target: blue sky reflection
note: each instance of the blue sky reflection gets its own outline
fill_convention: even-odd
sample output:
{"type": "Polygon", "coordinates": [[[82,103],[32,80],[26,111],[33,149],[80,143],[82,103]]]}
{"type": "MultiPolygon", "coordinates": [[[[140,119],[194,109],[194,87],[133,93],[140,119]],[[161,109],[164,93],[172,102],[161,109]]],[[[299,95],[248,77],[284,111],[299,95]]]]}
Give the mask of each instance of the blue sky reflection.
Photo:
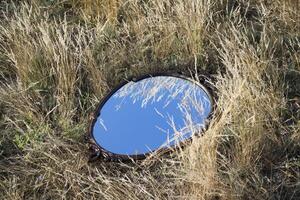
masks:
{"type": "Polygon", "coordinates": [[[172,146],[178,142],[191,137],[193,133],[202,128],[206,119],[211,111],[211,104],[209,97],[203,89],[197,85],[189,81],[174,77],[159,76],[145,79],[138,82],[131,82],[127,84],[120,89],[106,102],[101,111],[101,115],[97,120],[93,129],[94,138],[99,145],[112,153],[129,155],[142,154],[155,150],[163,146],[172,146]]]}

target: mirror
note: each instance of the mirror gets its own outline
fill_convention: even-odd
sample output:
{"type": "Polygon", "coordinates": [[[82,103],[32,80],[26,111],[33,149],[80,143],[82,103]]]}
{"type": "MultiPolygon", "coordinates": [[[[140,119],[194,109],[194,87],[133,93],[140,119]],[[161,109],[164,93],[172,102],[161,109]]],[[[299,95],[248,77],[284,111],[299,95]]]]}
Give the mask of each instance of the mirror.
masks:
{"type": "Polygon", "coordinates": [[[173,76],[156,76],[152,77],[148,77],[142,78],[137,81],[131,81],[123,84],[112,92],[108,97],[103,100],[96,112],[95,118],[91,126],[91,135],[96,145],[104,151],[116,156],[125,156],[130,157],[143,156],[156,150],[161,149],[172,148],[189,139],[195,134],[199,134],[204,129],[213,106],[211,97],[207,90],[200,84],[186,78],[173,76]]]}

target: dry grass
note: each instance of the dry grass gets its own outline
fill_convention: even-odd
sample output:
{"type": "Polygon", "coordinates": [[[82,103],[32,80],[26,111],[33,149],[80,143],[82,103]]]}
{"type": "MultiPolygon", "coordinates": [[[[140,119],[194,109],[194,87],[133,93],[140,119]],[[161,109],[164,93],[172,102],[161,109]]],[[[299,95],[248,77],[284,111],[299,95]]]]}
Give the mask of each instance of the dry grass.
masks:
{"type": "Polygon", "coordinates": [[[258,1],[230,0],[226,1],[194,0],[113,1],[103,0],[90,1],[64,0],[29,0],[22,2],[0,1],[0,130],[0,199],[195,199],[297,199],[300,195],[300,38],[300,7],[297,1],[264,0],[258,1]],[[211,73],[218,98],[215,115],[204,136],[193,140],[192,144],[169,155],[159,157],[154,156],[138,163],[87,163],[87,146],[83,139],[90,115],[100,98],[119,81],[131,75],[179,70],[197,79],[201,71],[211,73]]]}

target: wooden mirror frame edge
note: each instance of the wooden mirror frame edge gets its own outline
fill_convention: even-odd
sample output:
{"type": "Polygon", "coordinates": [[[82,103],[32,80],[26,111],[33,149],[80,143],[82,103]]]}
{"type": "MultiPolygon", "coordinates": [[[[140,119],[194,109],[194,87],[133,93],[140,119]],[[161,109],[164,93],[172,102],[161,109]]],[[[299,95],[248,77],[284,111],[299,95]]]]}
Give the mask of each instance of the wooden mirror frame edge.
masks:
{"type": "MultiPolygon", "coordinates": [[[[88,129],[88,133],[87,137],[91,152],[90,159],[89,157],[89,162],[101,159],[101,160],[106,161],[120,161],[124,162],[125,161],[140,160],[144,159],[148,156],[154,152],[158,152],[163,154],[175,149],[179,147],[171,147],[173,148],[167,147],[163,148],[152,151],[145,154],[132,155],[128,155],[116,154],[108,151],[101,147],[96,141],[93,135],[93,127],[101,113],[100,112],[102,108],[105,104],[110,98],[113,94],[125,85],[130,82],[137,82],[147,78],[155,77],[160,76],[169,76],[183,79],[191,82],[196,84],[202,88],[206,92],[210,99],[212,104],[211,111],[207,119],[204,130],[208,127],[209,123],[216,108],[215,89],[209,81],[209,76],[202,73],[200,74],[202,75],[199,79],[199,81],[195,81],[195,80],[185,75],[178,73],[169,73],[165,72],[163,73],[155,73],[147,74],[137,77],[131,77],[123,81],[107,94],[104,97],[100,102],[91,116],[89,125],[88,129]]],[[[184,145],[192,140],[192,137],[182,142],[180,142],[179,146],[183,147],[184,145]]],[[[196,135],[202,135],[201,133],[196,135]]]]}

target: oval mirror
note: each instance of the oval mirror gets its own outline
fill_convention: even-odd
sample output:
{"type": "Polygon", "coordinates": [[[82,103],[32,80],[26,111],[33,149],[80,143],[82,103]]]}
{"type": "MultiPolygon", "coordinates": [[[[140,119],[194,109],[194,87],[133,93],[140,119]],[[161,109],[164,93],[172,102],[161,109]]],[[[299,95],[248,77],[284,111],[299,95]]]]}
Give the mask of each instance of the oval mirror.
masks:
{"type": "Polygon", "coordinates": [[[157,150],[164,150],[175,147],[185,141],[190,139],[194,134],[198,134],[202,132],[212,111],[213,104],[212,99],[207,89],[202,85],[190,79],[179,76],[169,76],[159,75],[157,76],[149,76],[140,78],[134,81],[130,81],[122,84],[107,96],[100,104],[96,112],[90,128],[90,134],[96,148],[99,152],[107,157],[114,157],[120,159],[139,158],[143,158],[148,154],[157,150]]]}

